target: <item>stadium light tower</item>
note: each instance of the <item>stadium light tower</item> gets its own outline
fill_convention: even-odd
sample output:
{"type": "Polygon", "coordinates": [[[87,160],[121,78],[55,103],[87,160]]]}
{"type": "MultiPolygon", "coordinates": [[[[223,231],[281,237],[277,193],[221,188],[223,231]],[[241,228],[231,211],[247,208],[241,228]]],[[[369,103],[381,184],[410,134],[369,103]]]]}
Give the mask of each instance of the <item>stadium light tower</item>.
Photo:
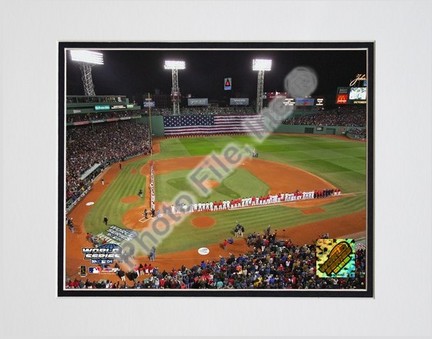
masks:
{"type": "Polygon", "coordinates": [[[253,59],[253,62],[252,67],[253,71],[258,71],[257,92],[257,98],[256,109],[257,113],[260,113],[263,107],[264,84],[264,72],[266,71],[270,71],[271,69],[272,64],[272,60],[266,59],[253,59]]]}
{"type": "Polygon", "coordinates": [[[102,53],[86,50],[71,50],[71,57],[72,61],[78,62],[81,70],[83,86],[84,86],[84,94],[87,96],[95,96],[95,92],[92,77],[92,67],[95,65],[104,65],[103,57],[102,53]]]}
{"type": "Polygon", "coordinates": [[[173,105],[173,114],[175,115],[180,114],[180,102],[181,98],[179,86],[178,74],[178,70],[184,70],[185,68],[185,61],[171,61],[167,60],[164,65],[164,69],[167,69],[172,70],[172,89],[171,93],[173,105]]]}

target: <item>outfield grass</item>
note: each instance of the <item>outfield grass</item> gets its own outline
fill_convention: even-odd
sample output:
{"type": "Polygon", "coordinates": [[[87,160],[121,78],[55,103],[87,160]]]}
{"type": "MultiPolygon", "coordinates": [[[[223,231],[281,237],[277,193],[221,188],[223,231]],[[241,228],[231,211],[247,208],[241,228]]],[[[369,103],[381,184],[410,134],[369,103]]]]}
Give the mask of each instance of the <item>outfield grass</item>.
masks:
{"type": "Polygon", "coordinates": [[[156,155],[154,159],[161,159],[190,156],[207,155],[214,151],[219,152],[229,143],[236,143],[242,146],[246,144],[256,148],[261,159],[284,163],[292,166],[301,168],[317,175],[339,187],[345,192],[365,192],[366,162],[366,144],[346,139],[327,138],[320,136],[278,135],[272,135],[261,144],[257,143],[251,136],[228,136],[218,137],[167,139],[162,141],[160,154],[156,155]]]}
{"type": "MultiPolygon", "coordinates": [[[[159,247],[158,253],[180,251],[200,244],[204,245],[218,242],[227,237],[237,219],[247,227],[246,231],[260,231],[270,224],[276,228],[287,227],[349,214],[364,209],[366,205],[366,144],[354,141],[310,135],[272,135],[261,144],[257,143],[250,136],[226,136],[218,137],[167,139],[161,141],[161,152],[153,156],[154,160],[189,156],[206,155],[213,151],[219,152],[229,143],[235,142],[241,146],[248,144],[257,149],[260,159],[275,161],[306,170],[328,181],[341,189],[343,193],[356,193],[351,197],[345,197],[322,207],[324,212],[315,214],[305,215],[299,209],[282,206],[272,206],[254,209],[230,211],[226,213],[217,212],[209,214],[218,222],[212,229],[198,229],[191,225],[189,216],[159,247]]],[[[102,220],[104,215],[108,215],[111,223],[122,226],[122,215],[129,209],[143,203],[125,204],[120,202],[121,198],[136,194],[139,187],[145,187],[145,177],[141,175],[131,175],[131,169],[135,168],[139,171],[140,167],[147,162],[148,158],[128,164],[105,192],[85,219],[86,231],[97,233],[105,229],[102,220]]],[[[257,180],[258,190],[265,189],[265,184],[258,179],[248,177],[249,172],[239,168],[232,175],[231,181],[225,182],[215,191],[213,200],[219,200],[218,194],[230,196],[238,193],[241,197],[260,193],[247,194],[252,187],[251,180],[257,180]]],[[[165,185],[162,191],[157,191],[157,199],[161,201],[161,196],[171,198],[176,189],[183,186],[188,171],[177,171],[164,175],[158,175],[156,186],[165,185]]]]}

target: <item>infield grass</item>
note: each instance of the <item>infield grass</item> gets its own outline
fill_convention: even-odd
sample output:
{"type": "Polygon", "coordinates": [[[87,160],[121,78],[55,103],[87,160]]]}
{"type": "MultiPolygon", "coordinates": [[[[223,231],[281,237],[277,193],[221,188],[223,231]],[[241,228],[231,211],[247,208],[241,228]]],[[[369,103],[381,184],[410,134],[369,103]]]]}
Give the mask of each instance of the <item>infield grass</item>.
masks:
{"type": "MultiPolygon", "coordinates": [[[[212,201],[229,200],[237,198],[258,195],[263,195],[267,193],[269,188],[266,184],[246,170],[238,168],[227,177],[223,181],[220,185],[212,189],[212,193],[208,197],[200,198],[200,201],[212,201]]],[[[156,176],[156,196],[158,201],[170,202],[179,191],[187,191],[193,194],[194,192],[186,177],[190,172],[190,170],[181,170],[159,175],[156,176]]]]}

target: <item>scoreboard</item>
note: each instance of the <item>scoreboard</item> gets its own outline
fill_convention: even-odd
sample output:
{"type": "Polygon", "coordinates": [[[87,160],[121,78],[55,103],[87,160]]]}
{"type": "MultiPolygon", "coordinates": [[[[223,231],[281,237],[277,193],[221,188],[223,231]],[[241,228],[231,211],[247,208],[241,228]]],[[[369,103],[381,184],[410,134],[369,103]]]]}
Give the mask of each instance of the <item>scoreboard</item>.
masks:
{"type": "Polygon", "coordinates": [[[338,87],[337,91],[336,100],[336,104],[340,105],[349,104],[366,104],[367,102],[367,87],[338,87]]]}
{"type": "Polygon", "coordinates": [[[336,95],[336,105],[353,104],[367,104],[367,79],[366,74],[357,74],[354,80],[349,83],[349,86],[343,87],[338,87],[336,95]]]}
{"type": "Polygon", "coordinates": [[[367,88],[365,87],[352,87],[350,88],[349,99],[351,101],[366,101],[367,93],[367,88]]]}

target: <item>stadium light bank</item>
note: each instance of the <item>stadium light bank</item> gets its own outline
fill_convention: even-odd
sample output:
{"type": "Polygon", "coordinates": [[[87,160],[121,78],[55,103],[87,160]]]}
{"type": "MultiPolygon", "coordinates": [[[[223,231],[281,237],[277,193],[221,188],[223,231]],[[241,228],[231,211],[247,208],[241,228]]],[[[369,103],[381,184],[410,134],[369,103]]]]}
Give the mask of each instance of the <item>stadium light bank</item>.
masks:
{"type": "Polygon", "coordinates": [[[260,113],[262,109],[263,105],[264,87],[264,77],[265,71],[270,71],[272,66],[272,60],[268,59],[253,59],[252,64],[252,70],[258,72],[257,91],[256,113],[260,113]]]}
{"type": "Polygon", "coordinates": [[[98,52],[87,50],[70,50],[71,60],[76,62],[79,64],[82,76],[83,85],[84,89],[84,94],[87,96],[96,96],[95,92],[94,87],[92,76],[92,67],[96,65],[104,65],[103,54],[98,52]]]}
{"type": "MultiPolygon", "coordinates": [[[[256,113],[261,114],[264,127],[264,132],[258,129],[247,120],[242,122],[243,127],[247,130],[249,135],[255,138],[258,143],[261,143],[273,132],[293,113],[294,107],[286,104],[284,96],[275,96],[269,103],[268,107],[263,108],[261,103],[261,109],[256,113]]],[[[315,90],[318,83],[318,79],[315,71],[309,67],[299,66],[290,71],[284,78],[284,90],[294,97],[306,97],[311,95],[315,90]]],[[[252,69],[255,71],[263,72],[271,69],[271,60],[266,60],[254,59],[252,69]]],[[[263,95],[263,90],[257,96],[257,106],[259,99],[262,103],[263,95]]],[[[258,75],[258,86],[260,86],[260,75],[258,75]]],[[[261,85],[263,85],[263,74],[261,85]]]]}
{"type": "Polygon", "coordinates": [[[179,85],[178,70],[183,70],[187,67],[185,61],[175,60],[166,60],[164,63],[164,69],[171,70],[172,74],[172,85],[171,98],[173,105],[173,114],[176,115],[180,114],[180,103],[181,97],[179,85]]]}

